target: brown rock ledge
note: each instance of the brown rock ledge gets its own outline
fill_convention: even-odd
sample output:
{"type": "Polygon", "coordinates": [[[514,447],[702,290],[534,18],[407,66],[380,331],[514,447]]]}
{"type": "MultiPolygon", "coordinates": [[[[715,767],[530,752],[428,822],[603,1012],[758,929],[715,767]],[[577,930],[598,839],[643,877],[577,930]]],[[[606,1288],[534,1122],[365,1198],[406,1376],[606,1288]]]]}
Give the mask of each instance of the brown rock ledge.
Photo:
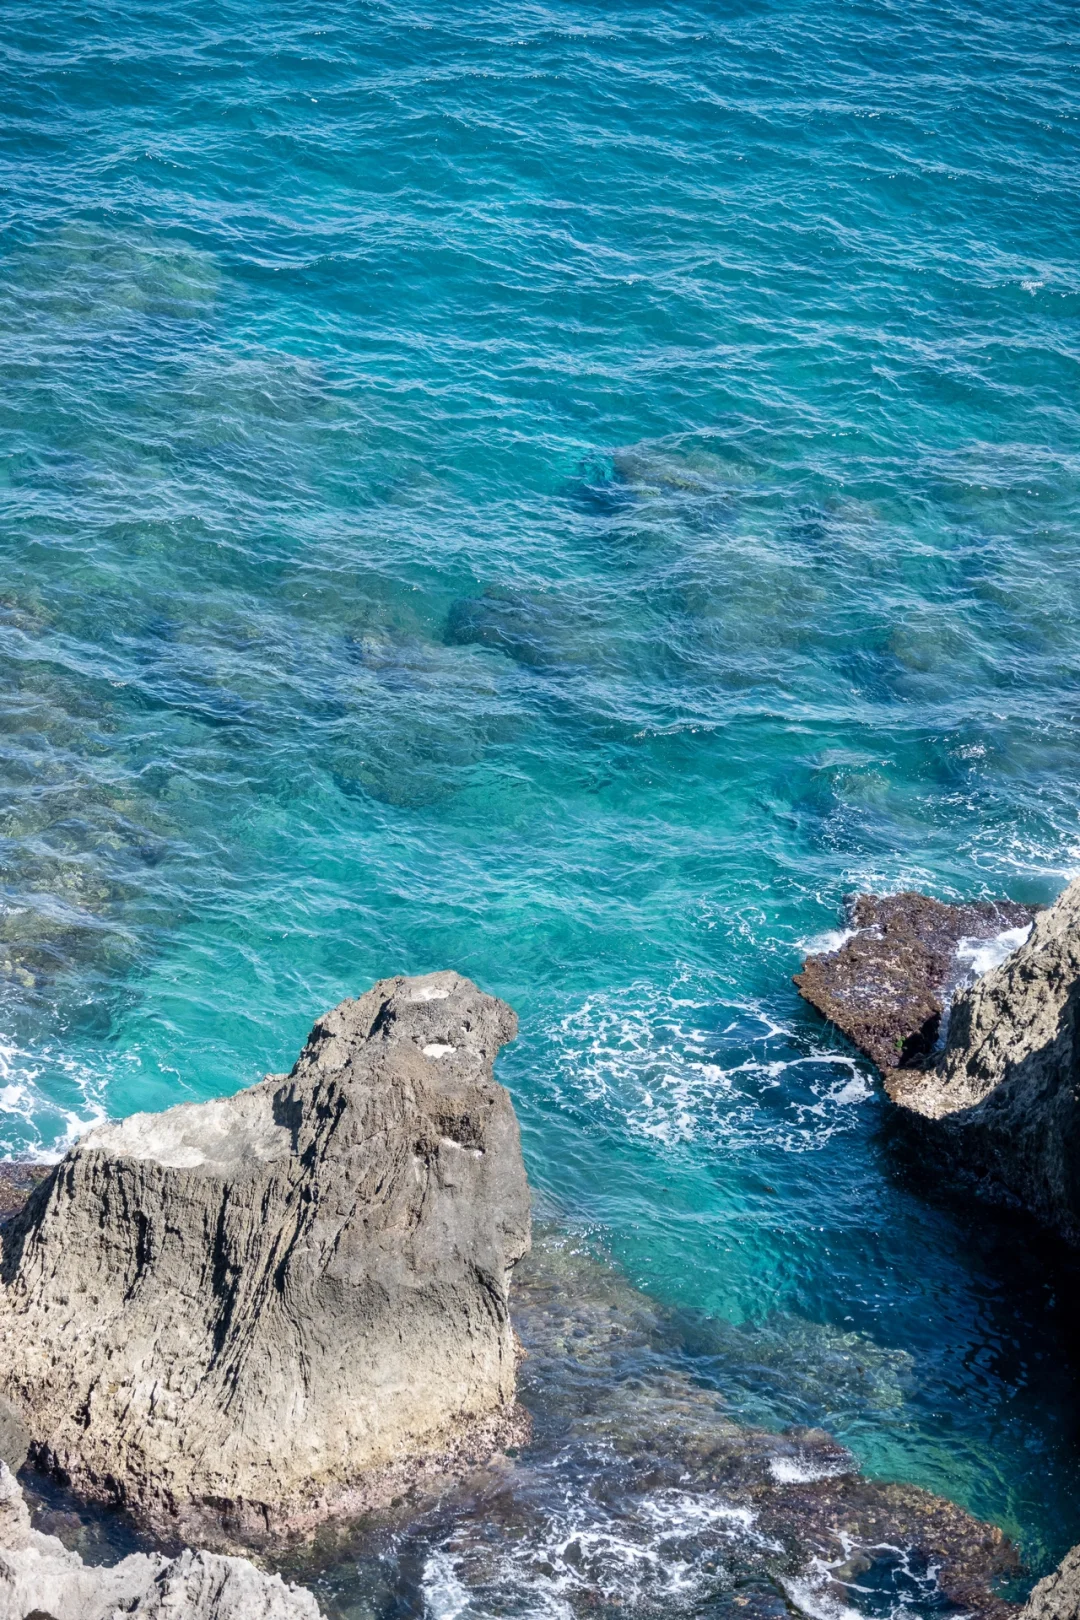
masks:
{"type": "Polygon", "coordinates": [[[963,939],[982,941],[1033,922],[1035,908],[1007,901],[948,904],[910,890],[890,896],[859,894],[849,904],[848,925],[855,932],[839,949],[809,956],[794,981],[801,994],[884,1071],[926,1061],[937,1041],[944,1012],[965,971],[956,954],[963,939]]]}

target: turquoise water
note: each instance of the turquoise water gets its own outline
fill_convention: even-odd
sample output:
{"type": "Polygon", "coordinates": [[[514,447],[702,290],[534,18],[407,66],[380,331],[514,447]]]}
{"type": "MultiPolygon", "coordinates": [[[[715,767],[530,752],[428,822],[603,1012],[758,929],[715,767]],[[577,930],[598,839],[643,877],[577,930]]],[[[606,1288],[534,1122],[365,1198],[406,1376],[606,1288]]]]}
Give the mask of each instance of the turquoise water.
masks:
{"type": "Polygon", "coordinates": [[[874,1077],[798,1000],[789,977],[857,886],[1047,901],[1080,866],[1080,618],[1078,44],[1073,8],[1057,0],[662,4],[170,3],[37,6],[4,7],[0,335],[3,513],[1,582],[3,1151],[54,1154],[87,1120],[225,1092],[290,1063],[317,1012],[385,974],[453,966],[514,1003],[523,1033],[502,1059],[542,1207],[608,1251],[630,1280],[679,1317],[736,1414],[831,1427],[874,1473],[940,1490],[1014,1533],[1035,1572],[1080,1538],[1076,1394],[1055,1259],[1035,1233],[924,1199],[891,1152],[874,1077]],[[883,1370],[864,1380],[833,1377],[838,1356],[883,1370]]]}

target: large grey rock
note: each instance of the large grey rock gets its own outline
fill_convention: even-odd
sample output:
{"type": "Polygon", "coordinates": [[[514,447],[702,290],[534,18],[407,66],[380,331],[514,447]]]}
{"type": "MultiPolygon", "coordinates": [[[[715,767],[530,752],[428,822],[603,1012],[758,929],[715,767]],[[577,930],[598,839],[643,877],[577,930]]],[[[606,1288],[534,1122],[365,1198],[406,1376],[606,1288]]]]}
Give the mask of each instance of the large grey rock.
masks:
{"type": "Polygon", "coordinates": [[[1035,1586],[1018,1620],[1080,1620],[1080,1545],[1070,1551],[1055,1570],[1035,1586]]]}
{"type": "Polygon", "coordinates": [[[147,1620],[320,1620],[320,1611],[313,1594],[262,1572],[245,1559],[187,1550],[173,1560],[161,1555],[133,1554],[112,1567],[88,1566],[56,1538],[34,1530],[21,1490],[6,1464],[0,1463],[0,1620],[120,1620],[123,1615],[147,1620]]]}
{"type": "Polygon", "coordinates": [[[529,1196],[513,1107],[492,1076],[493,1057],[517,1031],[513,1011],[454,973],[386,980],[319,1019],[290,1076],[272,1076],[229,1099],[141,1115],[94,1129],[75,1146],[5,1231],[4,1285],[0,1297],[0,1393],[27,1427],[33,1461],[58,1473],[86,1498],[119,1502],[155,1532],[225,1546],[307,1528],[333,1513],[361,1512],[408,1489],[434,1471],[476,1462],[524,1432],[515,1398],[517,1347],[507,1311],[510,1271],[529,1245],[529,1196]]]}
{"type": "Polygon", "coordinates": [[[1073,1242],[1080,1242],[1080,1046],[1077,1023],[1080,1000],[1080,883],[1073,882],[1051,908],[1037,915],[1028,939],[1000,965],[957,996],[952,1008],[944,1054],[933,1070],[893,1070],[885,1080],[892,1099],[911,1113],[935,1124],[927,1131],[963,1165],[985,1176],[1073,1242]]]}

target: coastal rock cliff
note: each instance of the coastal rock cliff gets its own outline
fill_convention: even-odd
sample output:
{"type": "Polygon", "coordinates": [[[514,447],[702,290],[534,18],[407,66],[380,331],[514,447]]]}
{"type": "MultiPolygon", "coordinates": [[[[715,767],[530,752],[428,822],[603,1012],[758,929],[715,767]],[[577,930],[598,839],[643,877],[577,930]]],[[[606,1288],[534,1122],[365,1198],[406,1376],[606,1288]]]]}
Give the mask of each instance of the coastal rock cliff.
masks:
{"type": "Polygon", "coordinates": [[[512,1103],[491,1072],[497,1049],[517,1033],[514,1012],[454,973],[385,980],[319,1019],[290,1076],[272,1076],[228,1099],[135,1116],[94,1129],[73,1148],[5,1229],[0,1317],[0,1394],[28,1435],[31,1457],[87,1498],[121,1503],[155,1533],[226,1546],[308,1528],[331,1513],[358,1513],[407,1489],[427,1473],[475,1461],[522,1434],[525,1421],[515,1402],[517,1346],[508,1315],[509,1272],[529,1247],[529,1194],[512,1103]]]}
{"type": "Polygon", "coordinates": [[[1029,937],[1011,956],[957,996],[952,1008],[944,1052],[938,1064],[926,1071],[896,1071],[887,1081],[888,1094],[902,1107],[939,1125],[958,1156],[991,1178],[1074,1244],[1080,1242],[1080,1038],[1076,1023],[1080,1004],[1080,883],[1071,883],[1054,905],[1036,918],[1029,937]]]}
{"type": "Polygon", "coordinates": [[[87,1565],[56,1538],[32,1529],[29,1512],[18,1484],[5,1464],[0,1463],[0,1620],[117,1620],[120,1615],[146,1620],[320,1620],[320,1611],[313,1594],[262,1572],[245,1559],[187,1550],[172,1560],[160,1554],[135,1553],[112,1566],[87,1565]]]}
{"type": "Polygon", "coordinates": [[[1080,1613],[1080,1546],[1076,1546],[1066,1555],[1057,1568],[1035,1586],[1020,1616],[1020,1620],[1076,1620],[1080,1613]]]}
{"type": "Polygon", "coordinates": [[[1048,909],[1037,912],[1010,904],[949,907],[923,896],[859,897],[853,920],[865,928],[836,951],[809,958],[797,982],[802,993],[857,1043],[882,1069],[887,1090],[925,1146],[983,1184],[993,1194],[1020,1203],[1074,1244],[1080,1240],[1080,887],[1077,880],[1048,909]],[[999,944],[1015,948],[974,982],[955,989],[942,1048],[935,1059],[930,1050],[953,986],[962,977],[957,948],[990,938],[996,924],[999,944]]]}

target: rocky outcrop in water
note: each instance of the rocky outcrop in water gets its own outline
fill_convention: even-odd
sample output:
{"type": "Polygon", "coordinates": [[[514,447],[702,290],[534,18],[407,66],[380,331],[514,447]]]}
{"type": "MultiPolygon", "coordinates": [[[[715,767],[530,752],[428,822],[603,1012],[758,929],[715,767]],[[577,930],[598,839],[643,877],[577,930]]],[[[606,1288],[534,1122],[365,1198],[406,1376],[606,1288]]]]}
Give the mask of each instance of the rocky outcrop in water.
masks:
{"type": "MultiPolygon", "coordinates": [[[[542,1229],[514,1284],[514,1316],[529,1355],[521,1373],[525,1395],[536,1417],[529,1455],[470,1482],[452,1505],[444,1500],[440,1520],[448,1529],[434,1562],[445,1592],[479,1613],[560,1612],[578,1620],[609,1611],[663,1616],[734,1615],[760,1620],[856,1612],[871,1589],[884,1612],[929,1612],[953,1606],[981,1620],[1008,1620],[1018,1612],[994,1591],[1001,1578],[1019,1572],[1016,1552],[1001,1531],[926,1490],[863,1477],[851,1453],[820,1428],[792,1427],[780,1434],[736,1419],[729,1399],[709,1379],[719,1341],[698,1324],[692,1350],[682,1340],[685,1326],[590,1250],[583,1236],[542,1229]],[[559,1489],[550,1475],[557,1457],[559,1489]]],[[[840,1347],[825,1337],[797,1340],[783,1353],[801,1364],[798,1378],[821,1376],[833,1390],[840,1347]]],[[[875,1347],[863,1336],[847,1350],[852,1382],[864,1383],[875,1347]]],[[[411,1554],[404,1527],[395,1539],[395,1552],[411,1554]]],[[[765,1352],[767,1336],[753,1333],[753,1345],[765,1352]]]]}
{"type": "Polygon", "coordinates": [[[362,1512],[442,1470],[475,1462],[524,1431],[515,1400],[517,1348],[508,1313],[509,1272],[529,1246],[529,1195],[511,1098],[491,1076],[495,1053],[517,1032],[513,1011],[454,973],[386,980],[319,1019],[290,1076],[272,1076],[233,1097],[95,1128],[73,1148],[5,1229],[0,1324],[0,1394],[29,1433],[31,1458],[88,1499],[119,1503],[156,1533],[225,1546],[307,1528],[330,1514],[362,1512]]]}
{"type": "Polygon", "coordinates": [[[957,996],[952,1009],[945,1049],[937,1066],[922,1073],[897,1071],[886,1084],[891,1098],[911,1114],[933,1125],[938,1138],[961,1164],[989,1178],[991,1186],[1010,1195],[1075,1244],[1080,1238],[1080,883],[1071,884],[1052,907],[1038,915],[1028,939],[1002,963],[957,996]]]}
{"type": "Polygon", "coordinates": [[[853,921],[867,928],[834,953],[810,958],[796,982],[804,994],[879,1063],[887,1090],[923,1146],[998,1197],[1023,1205],[1073,1243],[1080,1243],[1080,884],[1077,880],[1048,909],[1037,912],[1005,903],[992,907],[948,907],[922,896],[860,897],[853,921]],[[1016,928],[1015,950],[973,983],[956,989],[942,1051],[933,1062],[926,1056],[949,992],[948,941],[1016,928]],[[1026,937],[1019,929],[1025,918],[1034,920],[1026,937]]]}
{"type": "Polygon", "coordinates": [[[979,942],[1031,924],[1035,909],[1010,902],[980,902],[952,906],[910,890],[890,897],[860,894],[850,904],[848,921],[852,934],[839,949],[809,956],[795,982],[802,995],[884,1071],[927,1059],[937,1041],[943,1015],[966,971],[957,953],[964,941],[979,942]]]}
{"type": "Polygon", "coordinates": [[[1080,1613],[1080,1545],[1072,1549],[1053,1572],[1036,1584],[1018,1620],[1076,1620],[1080,1613]]]}
{"type": "Polygon", "coordinates": [[[320,1620],[320,1609],[311,1593],[262,1572],[245,1559],[188,1550],[172,1560],[160,1554],[135,1553],[112,1566],[87,1565],[55,1537],[34,1530],[22,1492],[8,1468],[0,1462],[0,1620],[118,1620],[121,1615],[147,1620],[320,1620]]]}

